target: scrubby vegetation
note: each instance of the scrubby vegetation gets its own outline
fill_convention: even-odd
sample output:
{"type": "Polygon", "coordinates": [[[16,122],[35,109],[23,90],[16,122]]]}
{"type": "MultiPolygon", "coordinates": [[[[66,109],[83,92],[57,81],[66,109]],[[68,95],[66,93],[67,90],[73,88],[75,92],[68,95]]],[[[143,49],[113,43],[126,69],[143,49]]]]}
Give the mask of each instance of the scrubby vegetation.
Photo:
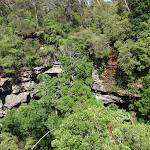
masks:
{"type": "Polygon", "coordinates": [[[6,112],[6,116],[0,120],[0,127],[1,131],[0,138],[0,149],[4,150],[31,149],[39,149],[43,150],[52,149],[64,150],[68,149],[75,150],[99,150],[97,149],[110,150],[118,149],[127,150],[148,150],[150,143],[150,129],[149,125],[150,107],[150,44],[150,4],[149,0],[114,0],[110,2],[106,2],[102,0],[90,0],[88,4],[85,0],[8,0],[0,0],[0,73],[7,76],[18,76],[19,71],[24,67],[27,70],[32,69],[37,66],[47,66],[58,59],[65,70],[56,77],[51,77],[46,74],[39,74],[37,78],[39,83],[34,85],[38,93],[39,100],[32,99],[29,104],[23,104],[19,107],[6,112]],[[118,51],[118,65],[115,78],[114,86],[135,93],[142,94],[141,98],[129,106],[132,111],[136,111],[137,117],[126,111],[119,109],[115,104],[105,108],[102,102],[97,101],[90,87],[92,79],[93,66],[97,66],[100,76],[105,71],[109,54],[113,47],[118,51]],[[143,87],[141,91],[133,85],[143,84],[143,87]],[[135,120],[132,122],[133,116],[135,120]],[[45,133],[49,133],[44,137],[45,133]],[[43,139],[38,142],[41,137],[43,139]]]}

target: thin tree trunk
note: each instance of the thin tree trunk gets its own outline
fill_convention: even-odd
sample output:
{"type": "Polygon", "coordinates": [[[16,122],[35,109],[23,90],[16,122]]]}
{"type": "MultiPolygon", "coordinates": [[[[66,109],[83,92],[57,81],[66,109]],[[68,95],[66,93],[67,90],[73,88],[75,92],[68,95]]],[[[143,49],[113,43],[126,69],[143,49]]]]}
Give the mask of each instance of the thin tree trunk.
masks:
{"type": "Polygon", "coordinates": [[[55,114],[58,115],[57,106],[56,94],[55,96],[55,114]]]}
{"type": "Polygon", "coordinates": [[[97,0],[98,4],[100,5],[100,4],[99,0],[97,0]]]}
{"type": "Polygon", "coordinates": [[[130,11],[130,9],[129,8],[126,0],[124,0],[126,7],[128,11],[129,13],[130,11]]]}
{"type": "Polygon", "coordinates": [[[55,99],[55,114],[58,115],[57,107],[57,103],[55,99]]]}
{"type": "Polygon", "coordinates": [[[38,26],[38,19],[37,8],[35,2],[36,1],[31,1],[31,5],[35,8],[34,9],[36,16],[35,14],[36,23],[37,28],[38,26]]]}
{"type": "Polygon", "coordinates": [[[37,10],[36,6],[33,7],[35,7],[36,19],[36,25],[38,28],[38,19],[37,10]]]}
{"type": "Polygon", "coordinates": [[[52,130],[47,132],[43,137],[39,139],[39,141],[30,149],[32,150],[36,147],[39,142],[51,132],[55,130],[56,128],[52,130]]]}

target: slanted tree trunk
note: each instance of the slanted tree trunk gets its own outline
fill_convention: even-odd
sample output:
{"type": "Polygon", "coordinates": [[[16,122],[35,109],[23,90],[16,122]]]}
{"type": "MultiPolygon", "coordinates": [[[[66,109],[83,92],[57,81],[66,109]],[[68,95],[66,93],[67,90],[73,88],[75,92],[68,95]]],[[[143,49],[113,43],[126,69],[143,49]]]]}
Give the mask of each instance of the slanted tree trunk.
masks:
{"type": "Polygon", "coordinates": [[[56,128],[52,130],[47,132],[43,137],[38,140],[38,142],[30,149],[33,150],[39,143],[39,142],[51,132],[55,130],[56,128]]]}
{"type": "Polygon", "coordinates": [[[129,8],[126,0],[124,0],[126,7],[128,11],[129,13],[130,11],[130,9],[129,8]]]}

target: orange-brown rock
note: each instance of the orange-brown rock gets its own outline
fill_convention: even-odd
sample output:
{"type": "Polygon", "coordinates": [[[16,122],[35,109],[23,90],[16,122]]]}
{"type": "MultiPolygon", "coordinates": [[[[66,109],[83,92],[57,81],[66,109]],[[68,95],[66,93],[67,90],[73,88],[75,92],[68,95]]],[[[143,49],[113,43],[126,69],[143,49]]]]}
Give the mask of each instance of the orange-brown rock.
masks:
{"type": "Polygon", "coordinates": [[[108,59],[106,70],[107,68],[105,76],[108,80],[109,79],[111,78],[112,79],[114,77],[116,69],[117,69],[117,65],[118,51],[116,50],[112,50],[109,55],[109,61],[108,59]]]}

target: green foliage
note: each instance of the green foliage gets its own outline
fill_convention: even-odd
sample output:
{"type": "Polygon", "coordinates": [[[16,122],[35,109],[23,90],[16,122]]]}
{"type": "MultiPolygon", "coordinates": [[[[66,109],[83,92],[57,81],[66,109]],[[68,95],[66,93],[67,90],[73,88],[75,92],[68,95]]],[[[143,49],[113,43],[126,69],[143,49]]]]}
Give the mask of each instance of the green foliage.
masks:
{"type": "Polygon", "coordinates": [[[150,106],[150,70],[149,72],[145,78],[144,77],[143,84],[143,90],[142,99],[137,101],[136,103],[135,103],[140,113],[144,116],[149,116],[150,114],[150,108],[149,110],[150,106]]]}
{"type": "Polygon", "coordinates": [[[65,77],[68,76],[67,73],[63,73],[56,77],[51,78],[46,74],[41,74],[36,78],[41,82],[36,86],[36,90],[37,88],[39,92],[38,94],[40,97],[48,100],[51,102],[51,106],[55,107],[55,112],[56,114],[60,112],[61,114],[65,114],[66,112],[70,112],[70,113],[74,111],[78,111],[78,107],[79,109],[81,104],[85,108],[91,105],[94,106],[98,106],[96,107],[102,106],[102,103],[98,101],[97,101],[95,97],[91,91],[90,87],[88,86],[91,81],[91,79],[86,77],[87,78],[82,78],[79,80],[76,79],[73,85],[69,82],[68,81],[65,77]]]}
{"type": "Polygon", "coordinates": [[[84,31],[77,33],[74,34],[69,37],[69,38],[73,39],[79,43],[79,45],[83,51],[82,50],[83,55],[87,55],[90,59],[94,60],[94,63],[97,64],[98,67],[100,67],[103,65],[101,64],[106,64],[110,50],[109,46],[107,44],[108,38],[107,36],[103,34],[97,35],[93,33],[91,32],[93,31],[84,30],[84,31]]]}
{"type": "Polygon", "coordinates": [[[8,73],[17,73],[22,66],[27,66],[25,67],[33,68],[37,59],[35,56],[35,52],[39,49],[39,45],[38,41],[35,41],[31,39],[26,40],[22,40],[19,36],[15,35],[12,35],[10,31],[8,36],[6,33],[1,34],[3,35],[0,42],[0,67],[3,72],[7,74],[8,73]]]}
{"type": "MultiPolygon", "coordinates": [[[[105,69],[109,58],[109,54],[112,48],[118,49],[118,64],[115,78],[118,84],[125,88],[132,89],[132,92],[139,94],[139,90],[134,88],[134,84],[142,79],[147,73],[150,67],[150,33],[149,4],[148,0],[143,1],[137,0],[127,1],[132,12],[128,13],[124,1],[116,0],[110,2],[106,2],[102,0],[92,1],[87,5],[85,1],[71,0],[51,0],[0,0],[0,72],[6,75],[17,75],[21,68],[31,69],[37,66],[44,66],[49,67],[56,60],[60,60],[63,70],[57,77],[51,77],[47,74],[40,74],[37,76],[38,84],[35,85],[35,89],[38,93],[39,101],[31,100],[28,105],[21,105],[19,108],[6,111],[6,116],[1,120],[0,149],[31,149],[35,143],[49,131],[55,129],[55,133],[51,132],[43,139],[38,144],[35,149],[70,149],[74,150],[79,149],[87,150],[99,149],[110,150],[119,149],[128,150],[133,149],[144,150],[149,149],[150,127],[145,124],[133,124],[127,123],[130,119],[129,113],[113,104],[108,107],[110,108],[105,108],[102,102],[96,100],[95,96],[91,89],[93,65],[97,67],[100,73],[105,69]]],[[[143,117],[150,115],[150,72],[143,80],[142,98],[134,104],[143,117]]]]}
{"type": "Polygon", "coordinates": [[[17,137],[14,136],[9,133],[4,132],[0,134],[0,142],[1,140],[0,145],[1,150],[11,150],[9,149],[14,150],[19,150],[18,144],[19,142],[17,138],[17,137]]]}
{"type": "Polygon", "coordinates": [[[142,1],[140,0],[133,0],[130,2],[130,6],[132,11],[130,15],[129,15],[131,23],[133,24],[133,26],[132,30],[138,32],[136,33],[140,34],[140,32],[146,29],[146,26],[142,23],[147,22],[148,18],[149,20],[150,11],[149,9],[150,5],[149,0],[142,1]]]}
{"type": "Polygon", "coordinates": [[[56,139],[52,141],[52,147],[59,150],[60,149],[106,149],[108,148],[113,150],[114,149],[126,149],[128,150],[137,148],[140,149],[148,149],[149,143],[149,139],[150,129],[148,125],[142,124],[136,124],[132,125],[128,123],[122,124],[118,119],[114,118],[112,112],[108,109],[103,107],[99,108],[89,108],[73,114],[66,118],[62,123],[59,130],[55,131],[54,135],[56,136],[56,139]]]}
{"type": "Polygon", "coordinates": [[[91,77],[92,73],[93,69],[92,71],[92,67],[93,65],[91,61],[91,63],[87,61],[86,57],[84,57],[80,63],[76,68],[76,78],[82,80],[84,80],[91,77]]]}
{"type": "Polygon", "coordinates": [[[122,1],[118,1],[116,0],[112,2],[114,3],[108,3],[101,1],[99,2],[102,4],[98,4],[94,7],[93,12],[94,23],[92,24],[93,26],[93,30],[96,32],[100,31],[99,32],[107,35],[112,42],[114,42],[117,40],[126,40],[124,39],[128,38],[128,34],[130,29],[130,26],[129,21],[127,15],[128,15],[126,11],[124,3],[122,1]]]}
{"type": "MultiPolygon", "coordinates": [[[[50,104],[52,104],[47,100],[43,101],[38,101],[40,102],[33,101],[29,103],[30,104],[25,106],[21,106],[16,110],[17,109],[10,110],[12,111],[7,112],[7,114],[2,121],[3,126],[2,129],[3,132],[8,132],[18,137],[20,144],[22,140],[23,142],[23,146],[21,147],[25,147],[27,149],[34,145],[36,141],[37,141],[49,130],[56,128],[60,122],[58,116],[55,115],[53,109],[52,109],[50,104]],[[52,121],[49,120],[53,119],[52,120],[52,121]]],[[[40,148],[45,147],[49,147],[49,142],[46,141],[52,140],[51,139],[51,135],[47,135],[46,139],[40,142],[39,146],[40,148]]]]}
{"type": "MultiPolygon", "coordinates": [[[[53,147],[57,147],[57,149],[101,149],[106,142],[106,138],[107,138],[109,134],[108,129],[110,125],[111,121],[111,116],[109,110],[103,107],[104,108],[90,108],[81,112],[77,113],[71,115],[63,121],[62,125],[61,125],[59,130],[55,132],[56,139],[53,142],[52,140],[52,145],[53,147]]],[[[111,145],[112,145],[110,141],[109,143],[111,145]]]]}
{"type": "Polygon", "coordinates": [[[18,35],[29,36],[30,36],[30,35],[33,31],[34,33],[36,29],[36,25],[34,20],[31,19],[33,19],[33,15],[32,17],[31,12],[25,12],[25,11],[21,9],[21,10],[18,11],[20,12],[16,11],[15,13],[13,12],[8,16],[9,26],[13,28],[13,29],[18,35]],[[16,17],[16,13],[18,15],[19,13],[19,16],[16,17]],[[15,23],[14,21],[15,18],[15,23]]]}
{"type": "Polygon", "coordinates": [[[130,113],[123,109],[118,109],[118,106],[115,104],[110,104],[109,107],[113,112],[113,114],[115,117],[116,118],[122,122],[127,121],[129,122],[130,120],[130,113]]]}
{"type": "Polygon", "coordinates": [[[124,124],[122,125],[117,128],[112,132],[113,136],[114,144],[118,145],[118,149],[128,149],[126,150],[135,149],[149,149],[150,140],[149,136],[150,134],[150,130],[149,125],[141,124],[136,124],[132,125],[128,124],[124,124]]]}
{"type": "Polygon", "coordinates": [[[35,65],[39,66],[44,64],[44,66],[47,66],[52,64],[54,60],[57,53],[56,54],[56,50],[54,46],[52,45],[48,45],[50,46],[46,46],[42,49],[38,50],[36,54],[35,55],[36,60],[35,61],[35,65]]]}
{"type": "Polygon", "coordinates": [[[60,22],[63,12],[64,14],[63,9],[59,9],[56,11],[52,11],[48,14],[47,15],[45,19],[45,22],[44,23],[46,27],[46,32],[49,34],[45,34],[44,39],[47,44],[52,43],[54,43],[59,44],[59,40],[63,38],[66,38],[67,36],[67,34],[70,30],[69,25],[68,27],[67,22],[63,21],[65,22],[61,22],[61,20],[60,22]]]}
{"type": "Polygon", "coordinates": [[[123,43],[118,41],[115,43],[115,47],[118,48],[119,53],[118,60],[118,71],[117,75],[118,81],[122,83],[119,79],[119,75],[121,77],[121,81],[124,78],[126,78],[127,84],[126,82],[127,87],[129,87],[128,83],[132,83],[134,82],[142,76],[144,76],[148,69],[150,65],[149,44],[149,38],[147,37],[145,38],[139,38],[136,43],[134,41],[130,39],[126,41],[127,42],[123,44],[123,43]]]}

